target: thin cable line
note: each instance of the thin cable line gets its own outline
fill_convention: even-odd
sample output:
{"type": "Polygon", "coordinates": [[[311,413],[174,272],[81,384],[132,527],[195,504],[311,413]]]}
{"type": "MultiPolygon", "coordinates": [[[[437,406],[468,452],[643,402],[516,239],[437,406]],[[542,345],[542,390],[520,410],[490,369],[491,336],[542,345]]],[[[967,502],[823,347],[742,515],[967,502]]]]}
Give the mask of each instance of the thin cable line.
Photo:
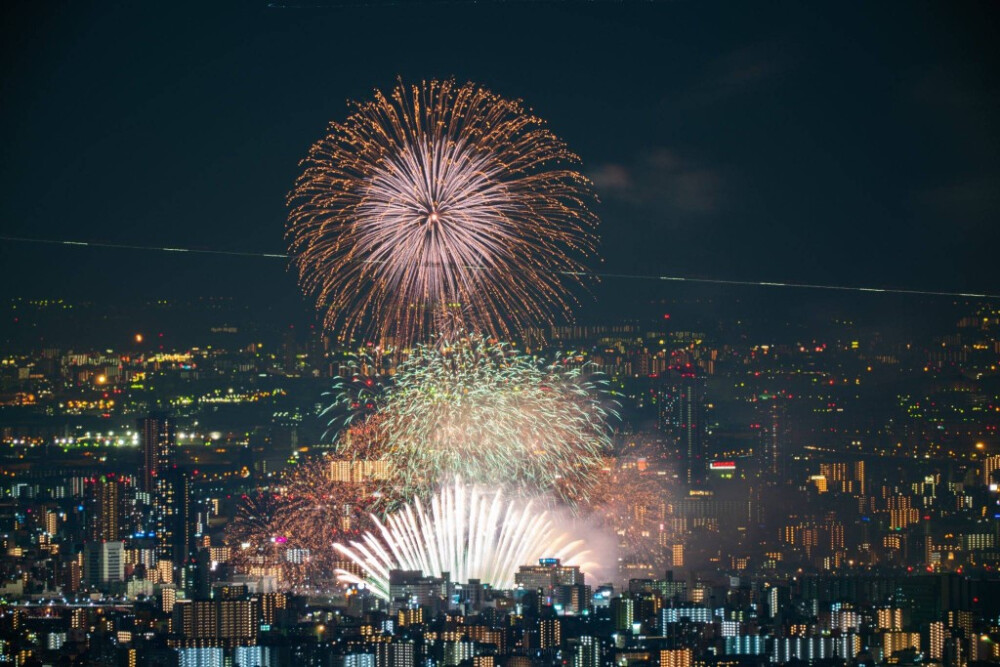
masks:
{"type": "MultiPolygon", "coordinates": [[[[1000,294],[973,293],[939,290],[926,290],[862,286],[830,285],[810,283],[737,280],[659,275],[634,274],[601,272],[573,272],[561,271],[563,275],[617,279],[675,282],[739,286],[788,288],[851,292],[990,299],[1000,299],[1000,294]]],[[[194,248],[165,247],[97,242],[46,239],[0,235],[0,241],[83,247],[91,247],[130,250],[270,258],[275,259],[288,259],[289,255],[282,253],[271,253],[194,248]]]]}

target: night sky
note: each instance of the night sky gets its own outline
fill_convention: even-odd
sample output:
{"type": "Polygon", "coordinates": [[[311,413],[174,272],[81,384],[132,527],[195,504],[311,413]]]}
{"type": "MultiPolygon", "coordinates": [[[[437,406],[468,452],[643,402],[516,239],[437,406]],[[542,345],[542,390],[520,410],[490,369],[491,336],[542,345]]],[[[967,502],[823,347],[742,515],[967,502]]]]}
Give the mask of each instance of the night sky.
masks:
{"type": "MultiPolygon", "coordinates": [[[[58,3],[4,4],[0,19],[2,171],[1,234],[39,238],[283,253],[284,199],[310,144],[347,111],[346,101],[403,80],[448,77],[479,82],[506,96],[521,98],[579,153],[601,199],[603,271],[1000,293],[996,256],[1000,241],[1000,39],[1000,10],[995,3],[501,2],[293,3],[285,5],[258,3],[58,3]]],[[[99,296],[108,299],[196,294],[299,298],[283,260],[57,247],[0,241],[4,296],[99,296]]]]}

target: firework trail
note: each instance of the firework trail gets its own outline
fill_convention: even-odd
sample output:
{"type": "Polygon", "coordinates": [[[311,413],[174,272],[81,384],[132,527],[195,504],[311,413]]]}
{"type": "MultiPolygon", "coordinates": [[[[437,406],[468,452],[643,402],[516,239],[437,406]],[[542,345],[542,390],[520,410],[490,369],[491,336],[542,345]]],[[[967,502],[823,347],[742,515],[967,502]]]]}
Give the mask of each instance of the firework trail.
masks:
{"type": "MultiPolygon", "coordinates": [[[[467,336],[448,345],[418,346],[410,357],[398,366],[392,380],[378,398],[375,413],[361,422],[365,437],[349,448],[358,452],[358,459],[374,456],[389,463],[393,483],[402,497],[418,495],[457,475],[473,483],[494,484],[498,482],[526,484],[536,492],[554,492],[563,499],[583,500],[610,447],[610,417],[618,417],[604,380],[590,375],[584,362],[573,358],[560,358],[547,364],[479,336],[467,336]]],[[[356,403],[349,391],[341,401],[356,403]]]]}
{"type": "Polygon", "coordinates": [[[328,328],[345,340],[359,332],[405,345],[454,326],[456,316],[464,328],[506,338],[538,322],[550,322],[570,316],[569,286],[580,283],[584,259],[594,251],[596,217],[586,206],[593,198],[588,180],[572,167],[580,159],[517,100],[507,100],[471,83],[459,85],[452,81],[432,81],[408,87],[400,81],[388,95],[376,91],[374,100],[353,104],[354,112],[343,122],[332,122],[327,135],[313,145],[289,198],[288,247],[304,290],[314,296],[328,328]]]}
{"type": "Polygon", "coordinates": [[[373,518],[375,529],[364,534],[361,539],[335,544],[335,550],[361,570],[362,574],[339,568],[337,575],[342,583],[364,585],[383,598],[389,598],[389,571],[397,569],[422,571],[424,575],[438,577],[447,571],[452,581],[461,582],[476,579],[500,589],[514,588],[514,574],[520,565],[533,563],[544,557],[560,558],[565,565],[579,565],[584,572],[597,564],[586,561],[591,553],[584,549],[584,541],[560,530],[553,515],[532,504],[506,499],[502,491],[466,485],[457,480],[437,493],[426,507],[418,498],[383,521],[373,518]]]}

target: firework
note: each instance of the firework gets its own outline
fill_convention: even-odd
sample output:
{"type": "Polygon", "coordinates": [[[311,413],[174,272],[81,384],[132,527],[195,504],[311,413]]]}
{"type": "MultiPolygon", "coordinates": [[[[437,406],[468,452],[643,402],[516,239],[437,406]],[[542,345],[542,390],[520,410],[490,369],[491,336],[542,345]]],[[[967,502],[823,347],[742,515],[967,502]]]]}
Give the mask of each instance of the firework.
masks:
{"type": "Polygon", "coordinates": [[[436,494],[426,508],[418,498],[410,505],[391,515],[383,522],[373,517],[375,530],[368,532],[360,540],[334,544],[336,551],[359,568],[363,574],[340,569],[336,573],[342,583],[367,586],[382,598],[389,598],[388,578],[390,570],[418,570],[429,576],[440,576],[447,571],[453,581],[460,582],[476,579],[500,589],[512,589],[517,568],[543,557],[560,558],[565,565],[578,565],[585,571],[597,564],[587,561],[590,553],[584,549],[584,542],[559,529],[553,516],[530,502],[524,503],[506,499],[502,491],[466,485],[457,480],[436,494]]]}
{"type": "Polygon", "coordinates": [[[380,374],[376,373],[377,366],[369,356],[362,355],[349,361],[339,376],[335,378],[332,389],[323,395],[329,401],[321,416],[326,418],[330,429],[323,437],[329,436],[331,431],[338,436],[345,434],[360,436],[359,428],[368,419],[377,414],[386,390],[380,374]]]}
{"type": "Polygon", "coordinates": [[[604,468],[598,472],[591,490],[590,503],[585,509],[586,516],[613,532],[617,539],[621,566],[646,566],[649,570],[661,571],[667,566],[668,528],[667,522],[668,492],[667,478],[656,470],[644,469],[633,460],[611,459],[607,460],[604,468]]]}
{"type": "Polygon", "coordinates": [[[504,338],[540,321],[551,322],[570,314],[569,285],[579,283],[585,257],[594,251],[596,218],[586,205],[592,199],[589,182],[572,166],[580,160],[537,117],[524,109],[519,101],[505,99],[471,83],[459,85],[452,81],[431,81],[415,87],[398,83],[388,96],[376,91],[373,101],[353,104],[354,111],[344,122],[331,124],[327,135],[311,147],[303,172],[289,196],[288,245],[303,288],[314,297],[328,327],[344,339],[359,331],[406,344],[444,326],[452,330],[456,317],[464,327],[504,338]]]}
{"type": "Polygon", "coordinates": [[[280,512],[280,505],[273,494],[266,492],[259,492],[243,496],[233,520],[227,527],[226,540],[231,547],[231,557],[234,565],[242,572],[260,575],[270,575],[281,581],[288,580],[287,575],[283,577],[283,546],[275,531],[276,519],[280,512]]]}
{"type": "Polygon", "coordinates": [[[411,357],[398,366],[390,384],[379,397],[375,414],[364,422],[381,458],[391,464],[394,483],[408,498],[457,475],[473,483],[494,484],[498,481],[526,484],[538,492],[554,491],[563,498],[583,499],[610,443],[609,417],[617,416],[603,380],[589,375],[584,363],[576,358],[561,358],[552,363],[542,363],[507,346],[470,335],[447,346],[418,346],[411,357]]]}
{"type": "Polygon", "coordinates": [[[351,474],[353,462],[342,462],[324,458],[295,467],[270,493],[262,493],[244,498],[229,534],[235,564],[242,572],[274,576],[285,587],[293,589],[323,589],[334,585],[332,574],[335,568],[341,565],[331,547],[335,540],[358,535],[370,527],[370,512],[379,510],[383,501],[377,482],[351,474]]]}

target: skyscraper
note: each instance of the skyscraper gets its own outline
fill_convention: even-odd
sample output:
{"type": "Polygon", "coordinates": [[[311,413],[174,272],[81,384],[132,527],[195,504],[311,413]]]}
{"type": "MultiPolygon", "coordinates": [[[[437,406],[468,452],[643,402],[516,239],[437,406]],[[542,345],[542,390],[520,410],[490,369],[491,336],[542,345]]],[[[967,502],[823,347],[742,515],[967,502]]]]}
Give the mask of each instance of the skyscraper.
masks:
{"type": "Polygon", "coordinates": [[[662,383],[658,392],[659,420],[660,429],[672,439],[679,456],[682,479],[689,484],[700,484],[706,480],[708,462],[706,428],[705,378],[692,365],[680,367],[674,367],[664,374],[662,383]]]}
{"type": "Polygon", "coordinates": [[[158,561],[170,561],[174,569],[174,581],[180,581],[181,571],[190,549],[187,527],[190,510],[190,478],[185,472],[176,468],[176,444],[174,419],[163,413],[153,413],[138,422],[138,429],[142,435],[142,460],[140,482],[150,507],[147,525],[156,533],[156,552],[158,561]]]}
{"type": "Polygon", "coordinates": [[[142,456],[140,475],[140,490],[152,497],[157,493],[157,478],[161,476],[162,472],[174,464],[176,444],[174,420],[165,413],[152,413],[145,418],[138,421],[137,428],[141,434],[142,456]]]}
{"type": "Polygon", "coordinates": [[[121,540],[124,536],[126,526],[122,525],[127,513],[124,503],[125,488],[121,480],[113,475],[102,476],[88,479],[85,486],[87,533],[87,541],[96,542],[121,540]]]}
{"type": "Polygon", "coordinates": [[[780,392],[760,394],[756,399],[756,427],[758,435],[755,451],[761,478],[770,482],[777,482],[785,478],[785,460],[788,454],[788,427],[786,397],[780,392]]]}

